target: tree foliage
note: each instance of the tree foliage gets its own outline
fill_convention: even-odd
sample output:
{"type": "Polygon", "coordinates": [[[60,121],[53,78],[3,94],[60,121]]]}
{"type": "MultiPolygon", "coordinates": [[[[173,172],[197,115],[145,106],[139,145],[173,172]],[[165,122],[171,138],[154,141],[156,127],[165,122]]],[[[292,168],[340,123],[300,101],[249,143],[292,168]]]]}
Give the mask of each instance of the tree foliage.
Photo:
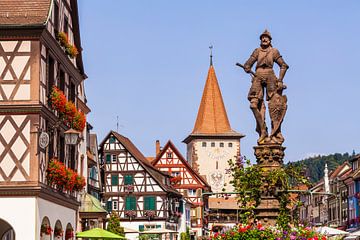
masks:
{"type": "Polygon", "coordinates": [[[124,228],[120,226],[120,218],[118,214],[114,211],[110,214],[109,222],[108,220],[107,230],[113,233],[117,234],[121,236],[125,236],[124,229],[124,228]]]}
{"type": "Polygon", "coordinates": [[[289,190],[293,189],[296,186],[303,184],[308,184],[308,181],[301,166],[299,165],[289,164],[283,167],[270,170],[265,170],[260,166],[256,164],[252,166],[251,161],[243,157],[241,157],[235,161],[237,162],[229,161],[230,171],[232,178],[230,182],[233,186],[236,193],[241,210],[240,218],[243,224],[256,221],[256,209],[260,204],[261,200],[261,196],[267,195],[276,197],[279,202],[279,215],[277,219],[277,224],[284,229],[288,229],[292,219],[290,218],[291,212],[290,208],[291,204],[290,194],[289,190]]]}
{"type": "Polygon", "coordinates": [[[328,166],[329,172],[335,169],[340,165],[351,158],[351,157],[356,154],[354,152],[351,156],[349,153],[336,153],[324,156],[317,155],[319,156],[310,157],[296,162],[290,163],[299,166],[303,166],[307,169],[306,174],[309,178],[310,182],[315,183],[322,179],[324,176],[324,172],[325,164],[329,165],[328,166]]]}

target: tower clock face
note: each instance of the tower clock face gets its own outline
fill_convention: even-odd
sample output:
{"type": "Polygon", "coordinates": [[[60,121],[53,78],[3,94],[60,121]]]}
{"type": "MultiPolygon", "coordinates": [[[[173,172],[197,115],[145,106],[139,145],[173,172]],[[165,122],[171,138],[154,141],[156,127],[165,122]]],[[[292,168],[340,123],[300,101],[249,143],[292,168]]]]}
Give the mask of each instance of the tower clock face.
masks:
{"type": "Polygon", "coordinates": [[[206,150],[207,155],[210,159],[217,160],[229,160],[225,158],[229,156],[229,152],[226,150],[222,148],[217,147],[215,148],[210,148],[206,150]]]}

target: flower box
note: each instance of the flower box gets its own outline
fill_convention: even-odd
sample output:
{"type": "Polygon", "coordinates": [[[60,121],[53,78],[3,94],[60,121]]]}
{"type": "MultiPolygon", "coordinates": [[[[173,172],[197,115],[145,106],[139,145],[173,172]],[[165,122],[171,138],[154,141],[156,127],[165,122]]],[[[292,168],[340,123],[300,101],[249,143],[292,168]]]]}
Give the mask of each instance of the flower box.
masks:
{"type": "Polygon", "coordinates": [[[171,178],[170,177],[170,181],[172,185],[176,185],[181,184],[181,180],[182,180],[181,176],[176,176],[171,178]]]}
{"type": "Polygon", "coordinates": [[[125,191],[129,193],[134,191],[134,185],[125,185],[125,191]]]}
{"type": "Polygon", "coordinates": [[[62,91],[60,90],[55,86],[54,86],[50,95],[50,106],[51,108],[59,113],[59,117],[64,123],[66,125],[70,128],[72,128],[81,132],[82,132],[85,127],[86,123],[86,118],[84,113],[76,109],[76,107],[74,103],[70,101],[67,101],[66,97],[62,91]]]}
{"type": "Polygon", "coordinates": [[[124,215],[125,213],[125,216],[132,218],[136,217],[136,211],[134,210],[125,210],[124,215]]]}
{"type": "Polygon", "coordinates": [[[75,191],[81,191],[85,186],[85,181],[84,177],[81,176],[71,169],[66,167],[64,164],[56,159],[52,159],[51,161],[50,159],[49,165],[46,171],[47,175],[46,174],[47,183],[51,186],[52,186],[61,191],[65,190],[70,192],[75,191]]]}
{"type": "Polygon", "coordinates": [[[65,52],[70,58],[74,58],[78,55],[78,51],[75,45],[71,44],[68,37],[67,33],[63,32],[59,32],[57,35],[57,38],[61,46],[64,47],[65,51],[65,52]]]}
{"type": "Polygon", "coordinates": [[[144,216],[150,218],[152,218],[156,216],[156,211],[154,210],[145,210],[144,212],[144,216]]]}

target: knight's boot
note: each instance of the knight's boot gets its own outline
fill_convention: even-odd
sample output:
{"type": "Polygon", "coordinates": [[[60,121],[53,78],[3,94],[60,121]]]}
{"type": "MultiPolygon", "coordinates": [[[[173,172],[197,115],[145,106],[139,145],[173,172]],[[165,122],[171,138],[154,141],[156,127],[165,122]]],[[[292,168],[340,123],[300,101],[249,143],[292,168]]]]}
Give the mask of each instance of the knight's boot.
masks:
{"type": "Polygon", "coordinates": [[[257,142],[258,142],[259,145],[266,144],[269,140],[267,130],[266,128],[262,130],[261,133],[261,134],[257,142]]]}
{"type": "Polygon", "coordinates": [[[276,135],[272,136],[271,137],[271,143],[277,144],[281,145],[284,141],[284,138],[282,134],[280,133],[282,132],[278,132],[276,135]]]}

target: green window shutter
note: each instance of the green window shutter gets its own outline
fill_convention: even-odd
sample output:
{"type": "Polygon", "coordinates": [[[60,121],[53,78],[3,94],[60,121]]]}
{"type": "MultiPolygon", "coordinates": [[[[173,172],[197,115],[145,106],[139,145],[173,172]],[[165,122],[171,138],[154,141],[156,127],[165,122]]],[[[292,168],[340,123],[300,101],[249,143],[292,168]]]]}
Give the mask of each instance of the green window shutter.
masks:
{"type": "Polygon", "coordinates": [[[127,196],[125,200],[125,210],[136,210],[136,198],[133,196],[127,196]]]}
{"type": "Polygon", "coordinates": [[[142,232],[144,231],[144,225],[139,225],[139,231],[142,232]]]}
{"type": "Polygon", "coordinates": [[[133,180],[133,175],[125,175],[124,178],[124,184],[127,185],[133,185],[134,179],[133,180]]]}
{"type": "Polygon", "coordinates": [[[156,210],[156,198],[154,197],[150,197],[150,210],[156,210]]]}
{"type": "Polygon", "coordinates": [[[111,185],[118,185],[119,182],[118,175],[111,175],[111,185]]]}
{"type": "Polygon", "coordinates": [[[111,163],[111,156],[112,155],[108,154],[106,156],[106,163],[111,163]]]}
{"type": "Polygon", "coordinates": [[[184,212],[183,207],[184,203],[181,201],[179,201],[179,212],[183,213],[184,212]]]}
{"type": "Polygon", "coordinates": [[[156,198],[153,196],[148,196],[144,197],[144,210],[156,210],[156,198]]]}
{"type": "Polygon", "coordinates": [[[106,207],[108,212],[111,212],[112,210],[112,201],[107,201],[106,207]]]}
{"type": "Polygon", "coordinates": [[[156,228],[161,228],[161,225],[156,225],[156,228]]]}

